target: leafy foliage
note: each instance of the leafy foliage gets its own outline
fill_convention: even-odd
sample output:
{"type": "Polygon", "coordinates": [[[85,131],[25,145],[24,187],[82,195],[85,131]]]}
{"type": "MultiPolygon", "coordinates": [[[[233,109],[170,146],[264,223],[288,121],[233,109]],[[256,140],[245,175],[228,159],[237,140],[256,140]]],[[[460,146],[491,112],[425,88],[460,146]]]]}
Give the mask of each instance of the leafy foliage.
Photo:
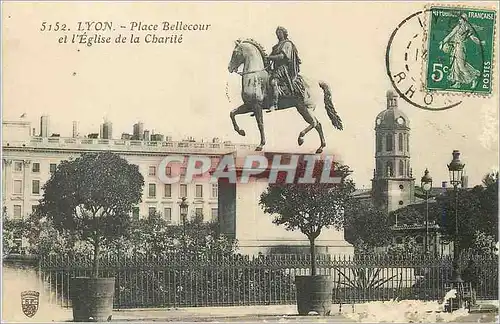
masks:
{"type": "Polygon", "coordinates": [[[397,274],[386,278],[380,276],[382,268],[351,268],[353,269],[348,269],[347,274],[344,270],[337,269],[338,274],[340,275],[339,280],[340,284],[350,288],[361,289],[361,290],[376,289],[383,287],[387,283],[391,281],[398,276],[397,274]],[[340,281],[340,277],[344,278],[344,281],[340,281]],[[354,274],[351,277],[350,273],[354,274]]]}
{"type": "Polygon", "coordinates": [[[23,230],[23,223],[18,220],[13,220],[8,218],[4,212],[3,217],[2,232],[2,241],[3,257],[7,256],[11,253],[18,247],[15,241],[15,237],[21,237],[23,230]]]}
{"type": "Polygon", "coordinates": [[[399,258],[407,258],[413,256],[417,256],[424,253],[423,246],[417,243],[415,237],[410,237],[405,240],[403,244],[391,243],[387,248],[387,254],[394,257],[399,258]]]}
{"type": "MultiPolygon", "coordinates": [[[[279,173],[276,182],[269,185],[266,191],[261,194],[259,203],[265,212],[274,216],[273,223],[277,225],[281,225],[290,231],[300,230],[309,239],[311,246],[311,253],[314,254],[314,241],[320,234],[323,228],[333,227],[339,229],[343,227],[344,210],[351,194],[356,189],[352,180],[347,178],[351,172],[348,166],[335,162],[330,165],[326,165],[324,160],[316,160],[312,166],[304,161],[299,162],[293,181],[286,181],[287,173],[279,173]],[[322,180],[323,170],[330,170],[330,175],[340,179],[340,183],[329,183],[322,180]],[[309,173],[313,181],[305,183],[299,179],[308,178],[309,173]]],[[[312,257],[311,272],[315,274],[315,257],[312,257]]]]}
{"type": "Polygon", "coordinates": [[[470,246],[465,252],[472,255],[479,256],[490,256],[494,255],[499,252],[495,244],[496,242],[493,236],[492,236],[480,231],[476,231],[470,246]]]}
{"type": "MultiPolygon", "coordinates": [[[[458,222],[460,249],[465,250],[472,247],[474,243],[475,237],[477,231],[481,232],[493,237],[497,242],[498,238],[498,175],[487,175],[483,181],[484,186],[479,185],[469,190],[459,190],[458,195],[458,222]]],[[[452,240],[455,238],[455,225],[456,197],[454,191],[448,191],[445,196],[440,199],[442,207],[446,212],[441,219],[441,225],[444,230],[444,234],[452,240]]]]}
{"type": "Polygon", "coordinates": [[[57,170],[43,187],[44,194],[39,206],[39,211],[42,217],[46,217],[58,232],[64,235],[70,230],[78,239],[90,243],[94,248],[94,272],[97,273],[99,249],[102,245],[108,244],[127,234],[130,223],[130,214],[132,206],[140,202],[144,180],[136,165],[130,164],[118,155],[110,152],[86,153],[73,160],[64,161],[59,164],[57,170]]]}
{"type": "Polygon", "coordinates": [[[174,225],[167,223],[158,213],[147,218],[136,219],[132,222],[130,234],[127,238],[116,242],[115,246],[110,248],[111,251],[118,251],[125,255],[138,255],[158,257],[180,253],[187,257],[192,256],[215,255],[230,255],[234,253],[237,247],[236,241],[233,241],[218,235],[218,223],[203,222],[203,216],[189,220],[183,225],[174,225]]]}
{"type": "MultiPolygon", "coordinates": [[[[470,189],[458,189],[458,221],[460,250],[466,250],[471,248],[475,249],[478,248],[475,242],[477,231],[493,238],[493,240],[498,241],[498,173],[493,173],[485,176],[483,180],[483,184],[470,189]]],[[[443,194],[436,197],[436,201],[429,202],[429,222],[439,224],[445,237],[449,240],[454,240],[455,236],[455,221],[457,196],[453,190],[448,190],[443,194]]],[[[425,202],[420,204],[415,204],[404,207],[390,213],[390,224],[394,224],[397,218],[399,224],[425,224],[426,206],[425,202]]]]}
{"type": "Polygon", "coordinates": [[[52,220],[46,217],[42,213],[36,212],[24,221],[23,228],[23,234],[26,239],[28,244],[26,253],[43,256],[54,255],[62,255],[73,256],[91,254],[92,250],[90,244],[85,241],[81,241],[77,235],[72,231],[68,229],[64,230],[63,229],[57,230],[54,225],[52,220]]]}
{"type": "Polygon", "coordinates": [[[368,248],[385,246],[390,243],[393,237],[388,217],[384,212],[379,209],[375,208],[371,202],[360,201],[355,199],[351,199],[345,211],[344,222],[344,238],[357,249],[364,252],[368,248]]]}
{"type": "Polygon", "coordinates": [[[350,173],[348,166],[333,162],[333,175],[342,178],[339,184],[321,182],[321,175],[325,161],[316,161],[312,174],[315,181],[311,183],[300,183],[298,179],[307,174],[308,163],[299,163],[293,183],[286,183],[286,174],[280,173],[276,182],[269,185],[266,191],[261,195],[259,204],[263,207],[264,211],[275,216],[273,223],[284,226],[289,231],[299,230],[309,238],[315,238],[320,234],[322,229],[332,226],[339,229],[343,226],[343,209],[350,195],[354,190],[354,183],[347,178],[350,173]]]}
{"type": "MultiPolygon", "coordinates": [[[[389,222],[391,225],[395,225],[397,219],[397,224],[404,224],[409,225],[420,224],[425,224],[426,210],[426,203],[424,202],[422,203],[409,205],[402,208],[400,208],[389,213],[389,222]]],[[[429,223],[438,222],[442,218],[443,210],[443,206],[434,202],[429,201],[429,223]]]]}

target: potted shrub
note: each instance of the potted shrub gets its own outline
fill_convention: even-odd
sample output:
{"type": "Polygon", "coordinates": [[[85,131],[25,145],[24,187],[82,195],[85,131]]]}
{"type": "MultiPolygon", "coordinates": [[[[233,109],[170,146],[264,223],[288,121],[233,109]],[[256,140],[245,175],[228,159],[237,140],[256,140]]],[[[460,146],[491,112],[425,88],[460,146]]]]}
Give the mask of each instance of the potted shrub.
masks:
{"type": "Polygon", "coordinates": [[[60,232],[72,232],[81,242],[85,242],[91,245],[93,249],[92,275],[88,277],[79,277],[71,278],[70,285],[70,294],[72,302],[74,321],[111,321],[115,283],[115,278],[104,278],[99,276],[99,258],[101,248],[110,244],[127,234],[131,220],[130,213],[133,206],[141,201],[142,189],[145,180],[138,170],[138,166],[130,164],[118,155],[110,152],[101,153],[85,153],[75,159],[61,162],[57,168],[43,188],[44,193],[39,206],[39,212],[53,223],[54,227],[60,232]]]}
{"type": "Polygon", "coordinates": [[[317,275],[316,267],[316,254],[315,241],[323,229],[331,227],[338,229],[343,227],[343,211],[355,187],[353,181],[347,178],[351,172],[348,166],[335,162],[325,162],[325,160],[307,161],[300,161],[293,180],[287,183],[285,173],[279,173],[276,182],[269,185],[266,191],[261,194],[259,203],[267,214],[274,215],[273,224],[285,226],[287,230],[299,230],[308,238],[310,247],[310,276],[296,276],[297,307],[299,315],[306,315],[311,311],[315,311],[321,315],[329,315],[332,303],[333,279],[328,276],[317,275]],[[332,163],[330,167],[330,174],[325,176],[337,177],[340,181],[336,183],[325,182],[323,178],[323,169],[328,170],[328,166],[324,163],[332,163]],[[307,183],[298,180],[307,175],[314,180],[307,183]]]}

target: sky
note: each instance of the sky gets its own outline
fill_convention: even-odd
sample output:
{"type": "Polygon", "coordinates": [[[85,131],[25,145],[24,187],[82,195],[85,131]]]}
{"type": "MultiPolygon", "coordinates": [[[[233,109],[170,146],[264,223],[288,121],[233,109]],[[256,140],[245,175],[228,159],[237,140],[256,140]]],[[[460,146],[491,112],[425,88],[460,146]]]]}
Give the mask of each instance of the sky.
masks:
{"type": "MultiPolygon", "coordinates": [[[[8,2],[2,4],[3,120],[15,120],[24,113],[38,133],[40,115],[50,115],[50,132],[71,137],[73,119],[78,121],[81,134],[99,132],[99,126],[105,118],[112,122],[114,138],[124,132],[131,133],[133,124],[141,120],[146,128],[180,140],[188,136],[206,140],[216,137],[237,143],[258,144],[259,134],[255,119],[247,115],[237,117],[241,128],[247,132],[243,138],[233,130],[228,113],[241,104],[241,76],[228,73],[227,68],[236,39],[250,37],[261,43],[269,52],[276,41],[275,30],[278,25],[287,27],[290,39],[297,45],[302,62],[301,73],[310,80],[326,80],[331,87],[335,106],[344,123],[344,131],[334,129],[325,112],[322,98],[318,96],[315,114],[323,126],[327,143],[326,153],[334,154],[354,171],[353,177],[359,188],[369,188],[374,166],[375,132],[375,116],[386,108],[385,92],[392,87],[387,75],[384,62],[386,47],[390,34],[405,17],[423,8],[424,3],[366,2],[311,2],[169,3],[99,3],[48,3],[8,2]],[[109,36],[114,40],[120,33],[129,37],[131,33],[144,37],[149,32],[131,32],[119,25],[129,26],[133,21],[159,25],[162,21],[211,24],[210,30],[203,32],[171,32],[184,35],[181,44],[96,44],[90,47],[83,44],[59,44],[58,39],[65,34],[60,31],[39,31],[44,20],[48,24],[66,24],[70,35],[77,33],[77,21],[111,21],[117,31],[88,33],[109,36]]],[[[448,180],[447,164],[451,161],[453,149],[460,149],[470,185],[479,184],[485,174],[498,167],[498,89],[491,98],[459,97],[464,102],[456,108],[438,112],[422,110],[399,99],[399,106],[410,119],[411,134],[410,138],[411,164],[417,185],[426,167],[437,185],[448,180]]],[[[264,120],[268,151],[314,152],[320,143],[316,132],[312,131],[307,135],[303,146],[297,147],[297,136],[307,125],[294,108],[265,115],[264,120]]],[[[494,82],[498,82],[498,60],[494,67],[494,82]]]]}

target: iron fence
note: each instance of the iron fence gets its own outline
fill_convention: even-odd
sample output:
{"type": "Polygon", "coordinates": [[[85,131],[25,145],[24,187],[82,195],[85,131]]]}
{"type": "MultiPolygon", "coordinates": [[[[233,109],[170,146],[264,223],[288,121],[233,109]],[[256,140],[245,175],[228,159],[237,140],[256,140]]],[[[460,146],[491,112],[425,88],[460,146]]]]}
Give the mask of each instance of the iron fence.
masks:
{"type": "MultiPolygon", "coordinates": [[[[115,277],[115,290],[114,305],[115,309],[134,308],[211,306],[294,304],[296,295],[294,281],[296,275],[309,275],[310,256],[306,255],[214,256],[189,257],[178,255],[159,257],[136,256],[122,257],[115,256],[103,256],[100,262],[100,277],[115,277]]],[[[452,261],[450,257],[410,257],[400,258],[384,256],[339,256],[317,255],[318,274],[329,275],[334,282],[333,303],[346,303],[400,299],[438,300],[446,294],[446,284],[450,281],[452,270],[452,261]]],[[[70,307],[69,288],[70,277],[90,276],[92,265],[91,256],[76,258],[65,256],[51,256],[40,259],[39,271],[41,278],[50,290],[52,302],[65,307],[70,307]]],[[[498,299],[498,257],[494,257],[475,257],[474,262],[481,271],[476,274],[477,299],[498,299]]]]}

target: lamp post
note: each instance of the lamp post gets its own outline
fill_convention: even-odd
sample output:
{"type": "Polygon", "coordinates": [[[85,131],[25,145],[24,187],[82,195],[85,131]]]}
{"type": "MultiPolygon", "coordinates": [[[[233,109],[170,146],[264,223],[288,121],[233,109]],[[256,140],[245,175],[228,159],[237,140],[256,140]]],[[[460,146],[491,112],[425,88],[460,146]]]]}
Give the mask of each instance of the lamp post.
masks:
{"type": "Polygon", "coordinates": [[[186,197],[182,197],[181,199],[180,208],[180,214],[182,219],[183,229],[183,241],[184,253],[186,250],[186,219],[188,212],[188,204],[186,201],[187,198],[186,197]]]}
{"type": "Polygon", "coordinates": [[[427,168],[425,169],[424,175],[421,179],[421,187],[424,192],[425,192],[426,196],[426,205],[425,226],[425,233],[424,250],[426,254],[429,252],[428,246],[429,246],[429,213],[429,203],[428,201],[429,197],[429,193],[432,187],[432,177],[429,176],[429,172],[427,168]]]}
{"type": "Polygon", "coordinates": [[[461,163],[460,158],[460,153],[457,149],[452,152],[453,159],[448,166],[450,181],[454,188],[455,204],[455,237],[453,241],[453,269],[452,284],[454,284],[457,291],[458,305],[459,308],[462,307],[463,297],[462,299],[463,291],[463,281],[461,277],[460,262],[460,253],[459,249],[460,247],[459,230],[458,226],[459,222],[458,215],[458,196],[459,192],[458,187],[462,182],[462,177],[463,171],[465,164],[461,163]]]}

